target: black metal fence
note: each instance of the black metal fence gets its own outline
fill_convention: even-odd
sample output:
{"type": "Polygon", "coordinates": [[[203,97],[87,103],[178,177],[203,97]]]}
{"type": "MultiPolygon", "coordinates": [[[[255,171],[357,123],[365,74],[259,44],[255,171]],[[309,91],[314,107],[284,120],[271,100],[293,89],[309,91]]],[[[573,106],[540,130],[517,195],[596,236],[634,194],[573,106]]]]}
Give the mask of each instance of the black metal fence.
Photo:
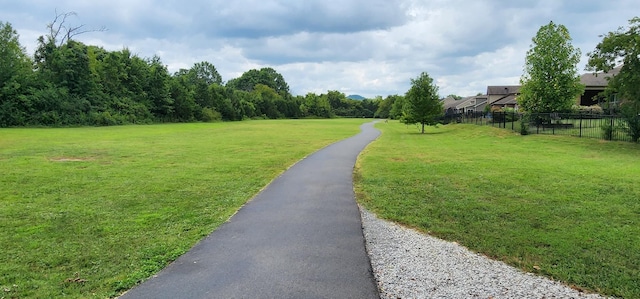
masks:
{"type": "Polygon", "coordinates": [[[464,123],[480,125],[488,125],[512,130],[520,133],[533,134],[566,135],[578,137],[596,138],[606,140],[633,141],[629,134],[627,121],[619,116],[594,114],[578,114],[544,113],[524,115],[516,112],[495,112],[491,113],[479,112],[470,112],[462,114],[451,114],[445,115],[442,119],[442,123],[464,123]]]}

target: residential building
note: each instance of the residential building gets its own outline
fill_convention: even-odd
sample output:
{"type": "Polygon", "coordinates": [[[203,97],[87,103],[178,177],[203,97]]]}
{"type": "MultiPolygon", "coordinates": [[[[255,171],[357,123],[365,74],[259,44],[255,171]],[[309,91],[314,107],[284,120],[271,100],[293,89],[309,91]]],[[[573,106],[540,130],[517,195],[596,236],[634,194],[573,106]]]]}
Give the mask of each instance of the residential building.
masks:
{"type": "Polygon", "coordinates": [[[609,79],[613,76],[617,75],[622,67],[618,67],[613,69],[607,73],[586,73],[581,76],[580,82],[585,85],[585,89],[584,93],[580,96],[578,100],[578,104],[582,106],[589,106],[599,104],[603,102],[604,98],[599,94],[604,91],[608,85],[609,79]]]}

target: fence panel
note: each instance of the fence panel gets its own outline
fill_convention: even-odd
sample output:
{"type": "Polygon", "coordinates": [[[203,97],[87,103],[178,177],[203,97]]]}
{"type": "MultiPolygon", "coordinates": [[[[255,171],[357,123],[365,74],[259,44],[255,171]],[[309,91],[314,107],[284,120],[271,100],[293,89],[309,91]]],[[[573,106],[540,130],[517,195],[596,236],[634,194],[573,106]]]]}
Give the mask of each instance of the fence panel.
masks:
{"type": "Polygon", "coordinates": [[[570,136],[620,141],[632,141],[628,133],[628,122],[621,117],[613,115],[583,114],[543,113],[525,115],[514,112],[495,112],[491,113],[479,112],[466,112],[468,113],[448,114],[441,118],[442,124],[455,123],[463,123],[481,125],[488,125],[501,128],[509,129],[521,133],[521,130],[526,130],[528,134],[566,135],[570,136]]]}

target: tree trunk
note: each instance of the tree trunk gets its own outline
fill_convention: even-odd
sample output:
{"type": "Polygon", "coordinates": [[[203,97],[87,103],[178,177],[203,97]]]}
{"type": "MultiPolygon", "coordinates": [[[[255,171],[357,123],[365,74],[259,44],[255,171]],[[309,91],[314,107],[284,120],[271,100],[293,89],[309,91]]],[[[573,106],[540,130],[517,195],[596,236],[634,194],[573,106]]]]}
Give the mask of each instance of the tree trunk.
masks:
{"type": "Polygon", "coordinates": [[[425,130],[424,132],[425,124],[424,122],[420,123],[422,124],[422,132],[420,133],[424,134],[425,130]]]}

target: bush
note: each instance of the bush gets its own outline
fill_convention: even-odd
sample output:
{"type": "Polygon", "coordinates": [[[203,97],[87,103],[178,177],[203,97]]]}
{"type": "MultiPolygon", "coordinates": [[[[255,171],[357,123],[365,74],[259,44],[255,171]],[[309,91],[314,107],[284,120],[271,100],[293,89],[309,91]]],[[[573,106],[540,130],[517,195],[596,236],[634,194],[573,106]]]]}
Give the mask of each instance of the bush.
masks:
{"type": "Polygon", "coordinates": [[[602,107],[598,105],[586,106],[573,105],[572,108],[572,112],[576,113],[587,114],[603,114],[604,112],[603,108],[602,107]]]}
{"type": "Polygon", "coordinates": [[[506,113],[507,122],[512,122],[517,121],[521,118],[520,117],[516,110],[513,108],[512,108],[507,107],[502,110],[506,113]]]}
{"type": "Polygon", "coordinates": [[[201,120],[205,122],[212,122],[221,121],[222,117],[221,113],[217,111],[213,108],[206,107],[202,109],[202,113],[201,120]]]}
{"type": "Polygon", "coordinates": [[[601,126],[603,139],[608,140],[612,140],[613,134],[613,126],[610,124],[605,124],[601,126]]]}
{"type": "Polygon", "coordinates": [[[525,114],[523,114],[520,124],[520,134],[523,135],[527,135],[529,134],[528,130],[529,122],[529,117],[525,114]]]}
{"type": "Polygon", "coordinates": [[[514,122],[519,120],[520,118],[519,114],[518,114],[514,108],[506,107],[502,108],[493,108],[491,109],[493,116],[493,122],[514,122]]]}
{"type": "Polygon", "coordinates": [[[637,116],[631,116],[625,117],[626,123],[627,121],[628,128],[627,128],[629,136],[631,137],[633,142],[638,142],[638,139],[640,139],[640,116],[636,115],[637,116]]]}
{"type": "Polygon", "coordinates": [[[633,142],[638,142],[638,139],[640,139],[640,103],[636,102],[627,102],[621,107],[623,119],[626,121],[627,127],[626,129],[633,142]]]}

